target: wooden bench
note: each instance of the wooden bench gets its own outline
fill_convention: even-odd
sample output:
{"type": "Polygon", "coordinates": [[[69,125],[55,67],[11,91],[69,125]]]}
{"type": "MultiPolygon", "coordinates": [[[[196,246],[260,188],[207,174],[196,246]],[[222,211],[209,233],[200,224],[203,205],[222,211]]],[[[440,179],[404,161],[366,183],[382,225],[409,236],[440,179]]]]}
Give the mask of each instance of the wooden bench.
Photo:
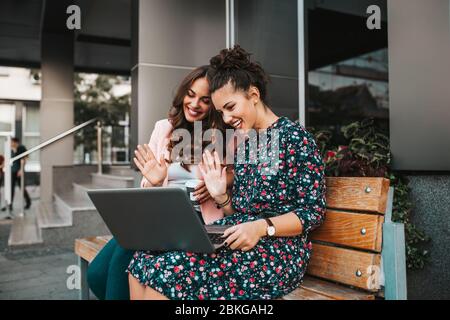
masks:
{"type": "MultiPolygon", "coordinates": [[[[283,298],[283,300],[362,300],[387,299],[393,300],[406,299],[406,270],[404,225],[391,222],[393,188],[389,188],[389,180],[381,178],[340,178],[327,178],[327,210],[325,222],[310,235],[313,245],[313,253],[302,285],[297,289],[283,298]]],[[[111,236],[88,238],[75,240],[75,251],[78,256],[81,270],[81,284],[80,299],[87,299],[89,292],[86,277],[87,267],[111,236]]]]}

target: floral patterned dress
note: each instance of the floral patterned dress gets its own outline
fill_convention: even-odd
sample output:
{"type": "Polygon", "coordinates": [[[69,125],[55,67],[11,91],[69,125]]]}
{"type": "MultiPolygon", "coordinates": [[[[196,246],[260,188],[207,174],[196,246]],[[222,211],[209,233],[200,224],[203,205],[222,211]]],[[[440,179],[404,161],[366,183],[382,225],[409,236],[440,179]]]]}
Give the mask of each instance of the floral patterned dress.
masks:
{"type": "MultiPolygon", "coordinates": [[[[137,251],[129,265],[128,271],[143,284],[156,290],[171,299],[274,299],[290,293],[300,285],[312,253],[312,245],[308,238],[308,234],[323,222],[325,215],[325,183],[323,163],[313,138],[301,125],[281,116],[266,132],[278,130],[278,139],[268,134],[264,145],[258,144],[257,153],[266,152],[267,157],[258,161],[243,163],[235,162],[235,174],[232,199],[232,205],[237,212],[213,223],[219,225],[232,225],[263,218],[293,212],[297,215],[303,226],[303,234],[292,237],[263,237],[254,248],[245,252],[224,247],[211,254],[205,254],[177,251],[165,252],[137,251]],[[279,152],[272,152],[272,147],[276,139],[279,152]],[[268,160],[276,159],[276,167],[269,164],[268,160]]],[[[243,142],[246,160],[251,159],[251,149],[252,137],[243,142]]]]}

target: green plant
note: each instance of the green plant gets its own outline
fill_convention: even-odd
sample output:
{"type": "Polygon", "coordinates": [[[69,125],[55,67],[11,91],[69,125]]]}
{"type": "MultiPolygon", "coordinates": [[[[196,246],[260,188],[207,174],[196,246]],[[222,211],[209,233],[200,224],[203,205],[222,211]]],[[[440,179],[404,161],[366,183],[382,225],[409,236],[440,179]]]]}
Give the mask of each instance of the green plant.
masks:
{"type": "Polygon", "coordinates": [[[408,182],[407,178],[401,175],[391,172],[389,178],[392,186],[394,186],[394,199],[392,217],[392,221],[404,223],[405,227],[406,248],[407,266],[410,269],[423,269],[428,258],[428,251],[419,247],[424,243],[427,242],[431,239],[415,226],[410,220],[411,213],[413,206],[410,200],[410,189],[408,186],[408,182]]]}
{"type": "Polygon", "coordinates": [[[327,176],[351,176],[384,177],[390,179],[390,183],[394,188],[394,193],[392,221],[404,223],[405,227],[407,267],[411,269],[422,269],[427,261],[428,255],[427,250],[421,248],[421,244],[431,240],[411,222],[410,218],[413,207],[409,197],[410,191],[406,177],[390,170],[391,156],[388,136],[378,127],[373,119],[368,119],[352,123],[342,128],[342,134],[348,143],[338,146],[332,145],[332,133],[326,130],[316,131],[313,127],[309,129],[315,136],[319,148],[323,156],[327,176]]]}
{"type": "MultiPolygon", "coordinates": [[[[75,77],[74,99],[75,98],[74,108],[75,112],[75,124],[80,124],[97,117],[101,122],[103,126],[116,126],[120,120],[124,120],[126,113],[130,111],[131,100],[130,95],[117,96],[113,94],[113,85],[122,83],[120,77],[108,75],[99,75],[94,78],[76,72],[75,77]]],[[[97,149],[97,134],[95,125],[91,125],[83,129],[76,134],[74,148],[81,143],[84,147],[84,152],[87,153],[97,149]]],[[[112,144],[117,147],[124,147],[123,140],[116,138],[116,135],[110,135],[107,131],[103,131],[102,137],[105,143],[108,138],[112,138],[112,144]]]]}

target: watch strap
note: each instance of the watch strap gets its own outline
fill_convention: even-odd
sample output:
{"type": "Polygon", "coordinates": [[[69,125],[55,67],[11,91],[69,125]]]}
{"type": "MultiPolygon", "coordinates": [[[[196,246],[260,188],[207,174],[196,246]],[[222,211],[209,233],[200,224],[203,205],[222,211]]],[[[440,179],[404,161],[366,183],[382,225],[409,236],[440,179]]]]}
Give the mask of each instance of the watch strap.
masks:
{"type": "Polygon", "coordinates": [[[266,229],[266,235],[269,237],[273,237],[273,235],[269,235],[269,231],[268,233],[270,227],[275,228],[273,223],[269,218],[265,218],[265,222],[266,221],[268,225],[266,229]]]}
{"type": "Polygon", "coordinates": [[[274,225],[270,219],[269,218],[265,218],[265,219],[268,224],[268,225],[273,227],[274,225]]]}

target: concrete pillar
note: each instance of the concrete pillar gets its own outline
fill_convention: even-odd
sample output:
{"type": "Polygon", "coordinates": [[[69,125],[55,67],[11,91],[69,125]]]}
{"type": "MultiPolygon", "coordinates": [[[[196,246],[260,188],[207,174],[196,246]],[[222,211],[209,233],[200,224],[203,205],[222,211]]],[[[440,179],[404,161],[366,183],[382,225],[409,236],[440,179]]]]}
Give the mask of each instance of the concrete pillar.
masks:
{"type": "Polygon", "coordinates": [[[286,116],[294,120],[301,118],[302,124],[305,119],[304,112],[307,94],[305,90],[307,86],[307,42],[305,38],[307,34],[307,20],[306,22],[308,1],[304,0],[235,0],[235,22],[236,42],[249,52],[253,53],[253,59],[261,63],[264,69],[270,75],[270,82],[267,89],[269,106],[278,116],[286,116]],[[301,75],[299,80],[299,71],[301,75]]]}
{"type": "MultiPolygon", "coordinates": [[[[73,77],[74,69],[74,41],[73,34],[67,31],[67,33],[63,32],[54,33],[48,32],[43,32],[41,36],[41,61],[42,83],[42,96],[40,108],[40,125],[41,143],[73,127],[74,125],[73,77]]],[[[42,149],[40,153],[41,169],[41,175],[40,179],[41,187],[41,201],[51,201],[53,192],[52,175],[52,167],[55,165],[69,165],[73,164],[73,134],[66,137],[42,149]]]]}
{"type": "Polygon", "coordinates": [[[16,101],[18,102],[15,102],[15,132],[14,136],[19,139],[23,144],[23,130],[22,126],[23,118],[23,113],[24,103],[20,101],[16,101]]]}
{"type": "Polygon", "coordinates": [[[392,167],[397,170],[450,171],[450,149],[445,137],[450,137],[449,115],[450,111],[450,92],[449,88],[450,68],[450,21],[449,12],[450,4],[448,0],[423,1],[419,0],[398,0],[388,2],[389,94],[389,105],[390,145],[393,158],[392,167]]]}
{"type": "Polygon", "coordinates": [[[225,0],[202,0],[190,1],[168,0],[133,0],[132,5],[132,102],[130,147],[132,152],[137,145],[148,142],[156,121],[167,117],[169,108],[176,89],[181,80],[189,71],[198,66],[208,64],[210,58],[226,46],[225,0]]]}

